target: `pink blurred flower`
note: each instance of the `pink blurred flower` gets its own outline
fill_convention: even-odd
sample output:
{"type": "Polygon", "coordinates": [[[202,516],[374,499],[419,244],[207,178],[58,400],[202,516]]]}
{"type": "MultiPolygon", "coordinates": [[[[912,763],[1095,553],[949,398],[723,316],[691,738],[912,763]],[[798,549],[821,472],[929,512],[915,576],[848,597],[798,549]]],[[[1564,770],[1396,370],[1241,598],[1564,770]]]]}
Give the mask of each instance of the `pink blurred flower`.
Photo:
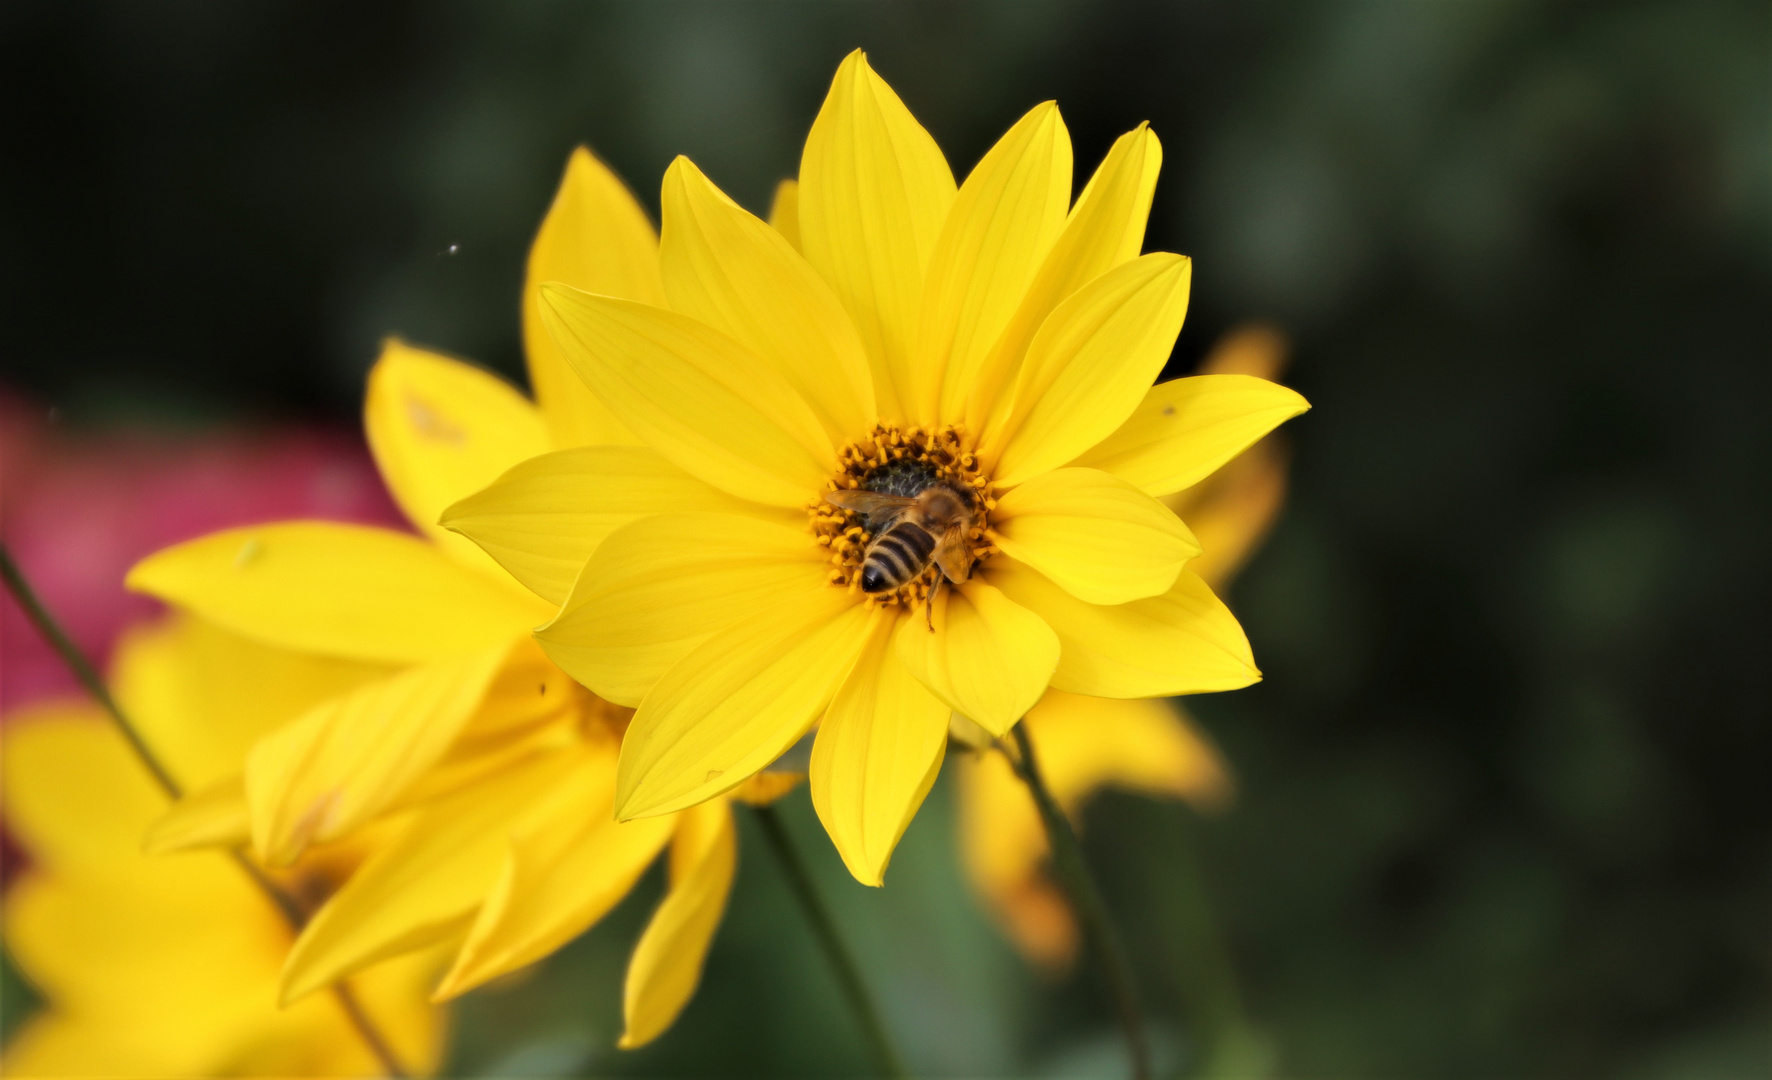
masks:
{"type": "MultiPolygon", "coordinates": [[[[103,665],[120,630],[155,613],[157,602],[123,591],[123,575],[135,561],[159,548],[222,528],[281,519],[318,518],[401,527],[402,523],[359,434],[310,427],[225,427],[186,432],[135,426],[73,431],[51,421],[46,411],[0,390],[0,535],[43,598],[90,657],[103,665]]],[[[0,716],[35,700],[78,692],[74,680],[7,595],[0,602],[0,716]]]]}

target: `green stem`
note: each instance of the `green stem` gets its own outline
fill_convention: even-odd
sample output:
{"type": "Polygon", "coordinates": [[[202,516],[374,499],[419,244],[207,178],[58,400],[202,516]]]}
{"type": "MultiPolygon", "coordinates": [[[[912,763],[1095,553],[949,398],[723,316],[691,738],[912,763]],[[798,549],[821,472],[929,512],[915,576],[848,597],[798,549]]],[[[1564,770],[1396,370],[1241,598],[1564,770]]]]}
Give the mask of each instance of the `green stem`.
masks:
{"type": "Polygon", "coordinates": [[[1202,1051],[1189,1072],[1199,1077],[1263,1077],[1271,1075],[1273,1060],[1269,1045],[1247,1017],[1234,965],[1216,922],[1204,880],[1194,827],[1187,807],[1160,807],[1173,840],[1164,846],[1170,854],[1163,868],[1169,898],[1166,905],[1174,914],[1170,929],[1174,932],[1179,988],[1201,1033],[1202,1051]]]}
{"type": "Polygon", "coordinates": [[[170,800],[176,801],[182,797],[182,789],[118,706],[96,669],[42,603],[5,546],[0,543],[0,576],[34,626],[51,645],[82,686],[103,708],[157,784],[170,800]]]}
{"type": "Polygon", "coordinates": [[[754,815],[839,983],[879,1062],[883,1075],[899,1079],[907,1075],[889,1037],[878,1009],[861,976],[859,967],[843,941],[829,912],[778,814],[771,805],[753,806],[754,815]]]}
{"type": "Polygon", "coordinates": [[[1004,753],[1032,795],[1045,827],[1052,852],[1054,868],[1092,945],[1099,969],[1126,1038],[1134,1080],[1150,1080],[1152,1069],[1144,1022],[1129,962],[1107,914],[1105,903],[1084,859],[1080,843],[1068,819],[1046,786],[1024,721],[1013,728],[1017,753],[1004,753]]]}
{"type": "MultiPolygon", "coordinates": [[[[88,694],[97,701],[168,799],[175,802],[184,795],[181,787],[112,696],[97,670],[43,603],[4,544],[0,542],[0,577],[35,628],[46,639],[88,694]]],[[[350,1022],[389,1076],[401,1080],[410,1075],[345,983],[333,986],[334,996],[350,1022]]],[[[241,850],[235,848],[228,853],[288,921],[292,933],[299,934],[311,913],[298,899],[280,886],[241,850]]]]}

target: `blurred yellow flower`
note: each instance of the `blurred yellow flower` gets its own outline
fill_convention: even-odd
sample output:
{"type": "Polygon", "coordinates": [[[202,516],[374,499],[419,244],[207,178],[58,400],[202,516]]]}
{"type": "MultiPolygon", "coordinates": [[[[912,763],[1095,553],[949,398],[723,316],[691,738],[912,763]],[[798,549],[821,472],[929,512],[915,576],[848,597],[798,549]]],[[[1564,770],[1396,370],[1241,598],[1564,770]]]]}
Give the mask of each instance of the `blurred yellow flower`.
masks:
{"type": "MultiPolygon", "coordinates": [[[[102,712],[84,703],[37,706],[8,717],[0,732],[5,784],[0,796],[6,820],[29,855],[29,865],[4,898],[5,947],[46,1003],[7,1046],[0,1072],[22,1076],[368,1075],[378,1071],[377,1062],[333,996],[314,998],[286,1010],[278,1008],[278,973],[293,936],[286,919],[238,867],[219,854],[193,853],[167,858],[143,854],[142,833],[165,809],[165,799],[102,712]]],[[[278,654],[188,620],[134,632],[118,648],[116,691],[180,782],[202,784],[235,769],[251,740],[271,725],[365,675],[356,666],[278,654]]],[[[359,1003],[407,1066],[428,1073],[436,1068],[442,1045],[442,1014],[426,1000],[435,960],[419,955],[353,981],[359,1003]]],[[[318,900],[361,855],[360,849],[335,847],[316,851],[280,876],[291,892],[318,900]]]]}
{"type": "Polygon", "coordinates": [[[529,462],[443,516],[519,578],[565,606],[537,636],[554,661],[606,699],[638,708],[622,748],[614,806],[624,821],[684,810],[743,783],[819,723],[809,777],[816,810],[854,876],[878,885],[896,843],[938,773],[953,711],[1002,736],[1048,691],[1134,699],[1242,687],[1259,677],[1238,623],[1187,564],[1202,546],[1160,498],[1193,486],[1307,404],[1295,392],[1252,376],[1210,375],[1151,385],[1167,360],[1187,307],[1190,261],[1169,253],[1139,254],[1162,152],[1145,125],[1119,138],[1073,207],[1070,139],[1054,104],[1039,105],[1013,126],[958,187],[935,142],[857,51],[843,62],[805,144],[798,183],[778,205],[774,229],[734,204],[683,157],[663,180],[662,301],[599,295],[568,283],[544,283],[542,313],[566,361],[645,446],[650,467],[693,476],[671,498],[590,551],[565,508],[634,485],[634,459],[561,452],[529,462]],[[911,494],[949,492],[916,508],[923,526],[872,546],[868,538],[911,494]]]}
{"type": "Polygon", "coordinates": [[[467,540],[437,526],[439,511],[500,476],[521,484],[524,460],[557,447],[566,458],[600,462],[628,485],[572,501],[556,523],[589,552],[605,534],[642,514],[675,505],[675,490],[699,483],[638,447],[565,365],[537,322],[538,281],[558,280],[640,301],[663,302],[657,239],[640,206],[607,168],[580,148],[533,245],[523,303],[528,362],[540,407],[504,382],[467,364],[391,341],[370,374],[364,417],[368,439],[384,480],[420,534],[319,522],[290,522],[224,531],[159,552],[134,568],[128,583],[262,644],[376,667],[379,677],[318,704],[255,742],[240,774],[193,795],[155,829],[157,847],[246,841],[271,865],[287,865],[308,849],[397,816],[404,829],[330,899],[295,943],[282,976],[282,1000],[291,1002],[390,956],[438,943],[454,950],[454,962],[435,993],[448,998],[550,954],[608,912],[669,844],[670,890],[637,948],[627,980],[625,1046],[639,1045],[667,1028],[693,991],[733,875],[736,853],[731,813],[723,800],[674,817],[618,825],[612,814],[617,751],[631,711],[589,694],[558,670],[530,639],[530,629],[552,617],[578,566],[529,565],[515,578],[467,540]]]}
{"type": "MultiPolygon", "coordinates": [[[[1177,702],[1080,697],[1053,690],[1049,692],[1024,720],[1050,789],[1073,821],[1087,797],[1104,787],[1185,799],[1207,809],[1221,807],[1232,794],[1232,778],[1220,755],[1177,702]]],[[[1056,971],[1069,966],[1076,954],[1079,934],[1074,915],[1063,893],[1042,871],[1050,846],[1032,798],[1001,755],[982,753],[963,757],[959,774],[959,835],[967,874],[1022,952],[1039,966],[1056,971]]],[[[1203,482],[1164,499],[1187,520],[1205,550],[1189,565],[1214,589],[1225,585],[1269,530],[1285,497],[1285,453],[1274,437],[1261,441],[1203,482]]],[[[1208,356],[1201,373],[1277,378],[1283,364],[1286,343],[1274,329],[1251,325],[1227,334],[1208,356]]]]}

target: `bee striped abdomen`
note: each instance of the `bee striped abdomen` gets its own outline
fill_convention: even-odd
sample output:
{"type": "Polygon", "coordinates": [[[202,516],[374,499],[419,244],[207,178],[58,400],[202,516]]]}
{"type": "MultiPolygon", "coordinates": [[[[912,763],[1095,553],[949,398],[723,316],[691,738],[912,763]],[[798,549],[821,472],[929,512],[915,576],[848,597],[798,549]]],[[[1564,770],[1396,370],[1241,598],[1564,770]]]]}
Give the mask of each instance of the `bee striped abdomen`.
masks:
{"type": "Polygon", "coordinates": [[[861,582],[864,592],[875,593],[894,590],[913,580],[928,567],[936,545],[935,537],[913,521],[900,521],[874,540],[865,554],[861,582]]]}

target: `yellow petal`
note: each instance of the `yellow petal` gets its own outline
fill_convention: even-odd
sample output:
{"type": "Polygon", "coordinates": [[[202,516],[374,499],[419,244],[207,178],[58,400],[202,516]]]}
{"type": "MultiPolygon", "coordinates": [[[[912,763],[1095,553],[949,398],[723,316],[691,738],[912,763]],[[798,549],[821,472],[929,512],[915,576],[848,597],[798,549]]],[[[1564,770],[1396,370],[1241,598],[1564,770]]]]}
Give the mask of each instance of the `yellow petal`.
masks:
{"type": "MultiPolygon", "coordinates": [[[[1226,584],[1258,547],[1274,523],[1286,498],[1288,454],[1282,442],[1266,437],[1197,484],[1163,497],[1163,501],[1189,524],[1205,550],[1189,567],[1215,590],[1226,584]]],[[[1250,322],[1223,333],[1199,368],[1202,374],[1235,374],[1275,381],[1284,369],[1289,345],[1284,333],[1269,325],[1250,322]]],[[[1117,442],[1117,434],[1106,442],[1117,442]]]]}
{"type": "Polygon", "coordinates": [[[780,512],[731,496],[689,475],[646,446],[578,447],[543,455],[517,465],[483,490],[450,506],[443,515],[444,524],[476,543],[528,588],[555,605],[563,604],[588,557],[612,531],[644,515],[674,512],[707,512],[768,515],[804,523],[803,511],[780,512]]]}
{"type": "MultiPolygon", "coordinates": [[[[184,965],[209,966],[214,978],[219,942],[271,951],[288,943],[275,911],[225,859],[209,852],[168,859],[151,859],[136,852],[119,861],[101,865],[28,869],[6,894],[7,949],[54,1005],[71,1013],[116,1011],[134,995],[171,993],[189,1000],[203,988],[183,979],[184,965]],[[161,986],[155,985],[149,963],[160,966],[161,986]],[[186,918],[177,918],[176,904],[187,906],[186,918]]],[[[165,1004],[157,998],[135,1003],[135,1013],[159,1011],[165,1004]]],[[[219,1011],[238,1007],[228,1002],[212,1002],[219,1011]]]]}
{"type": "Polygon", "coordinates": [[[1260,679],[1245,637],[1234,617],[1193,572],[1184,569],[1168,594],[1113,606],[1094,605],[1079,600],[1035,571],[1009,560],[996,560],[986,567],[986,578],[1016,602],[1038,613],[1058,635],[1063,648],[1051,685],[1068,692],[1115,698],[1154,697],[1237,689],[1260,679]]]}
{"type": "Polygon", "coordinates": [[[1260,544],[1274,524],[1283,505],[1287,487],[1287,453],[1272,439],[1259,442],[1201,483],[1164,498],[1164,503],[1189,522],[1204,552],[1190,563],[1190,569],[1216,590],[1227,583],[1260,544]]]}
{"type": "MultiPolygon", "coordinates": [[[[1149,699],[1119,700],[1070,695],[1051,689],[1025,718],[1025,729],[1036,748],[1048,786],[1073,818],[1089,795],[1105,786],[1156,795],[1179,796],[1205,806],[1216,806],[1229,796],[1230,780],[1218,752],[1169,702],[1149,699]]],[[[959,820],[961,847],[967,872],[1022,951],[1042,966],[1062,968],[1074,957],[1078,932],[1068,904],[1044,874],[1049,849],[1039,815],[1025,787],[1011,772],[1001,754],[968,755],[959,772],[959,820]]]]}
{"type": "Polygon", "coordinates": [[[709,637],[754,611],[769,609],[782,597],[823,588],[828,553],[813,542],[804,527],[730,515],[672,514],[643,518],[612,533],[586,566],[557,618],[537,632],[537,639],[555,662],[606,700],[636,707],[657,680],[709,637]]]}
{"type": "Polygon", "coordinates": [[[651,1041],[667,1029],[688,1002],[698,984],[706,952],[723,915],[736,868],[737,844],[730,806],[722,799],[689,809],[679,816],[670,862],[671,887],[636,945],[626,976],[623,1005],[625,1028],[617,1046],[631,1050],[651,1041]]]}
{"type": "Polygon", "coordinates": [[[1008,421],[998,433],[987,435],[986,455],[1001,447],[995,478],[1000,485],[1011,485],[1068,462],[1115,431],[1131,415],[1168,358],[1186,313],[1191,267],[1189,259],[1156,252],[1125,263],[1083,287],[1056,308],[1033,339],[1017,377],[1008,421]]]}
{"type": "Polygon", "coordinates": [[[1029,111],[988,151],[961,186],[930,261],[924,286],[918,341],[911,374],[915,395],[909,406],[914,421],[961,421],[981,367],[1023,300],[1028,287],[1065,223],[1072,187],[1072,155],[1069,136],[1055,103],[1048,101],[1029,111]]]}
{"type": "Polygon", "coordinates": [[[522,306],[523,337],[530,378],[556,447],[638,442],[610,409],[596,398],[571,368],[544,326],[540,290],[544,282],[558,281],[589,292],[658,305],[666,303],[659,271],[657,237],[642,208],[619,178],[583,146],[573,151],[554,201],[537,234],[528,259],[522,306]]]}
{"type": "Polygon", "coordinates": [[[445,795],[540,751],[556,749],[577,742],[584,726],[594,726],[590,713],[600,713],[605,706],[583,691],[550,660],[532,638],[516,642],[470,718],[441,758],[391,803],[388,813],[445,795]]]}
{"type": "MultiPolygon", "coordinates": [[[[420,805],[470,786],[538,753],[555,751],[576,741],[574,728],[583,716],[575,709],[564,709],[556,716],[554,722],[498,735],[476,736],[474,720],[470,722],[444,756],[400,795],[371,827],[394,820],[403,809],[420,805]]],[[[570,684],[570,679],[561,674],[560,678],[570,684]]]]}
{"type": "Polygon", "coordinates": [[[487,739],[528,731],[538,724],[547,722],[563,708],[578,708],[588,699],[557,666],[551,662],[532,637],[513,643],[503,665],[485,693],[480,708],[463,734],[465,738],[487,739]]]}
{"type": "Polygon", "coordinates": [[[1147,125],[1143,125],[1119,138],[1085,187],[1061,233],[1028,288],[1015,313],[977,373],[965,413],[965,425],[973,432],[984,431],[1035,333],[1057,304],[1103,273],[1138,256],[1161,162],[1161,143],[1147,125]]]}
{"type": "Polygon", "coordinates": [[[337,838],[391,805],[405,789],[440,758],[472,716],[510,649],[506,646],[413,668],[325,703],[258,742],[246,761],[245,785],[252,818],[254,848],[271,865],[288,865],[312,842],[337,838]]]}
{"type": "Polygon", "coordinates": [[[289,940],[275,912],[224,859],[207,853],[153,861],[137,854],[131,863],[67,876],[27,871],[5,895],[8,956],[47,999],[48,1009],[31,1018],[5,1049],[7,1076],[164,1076],[219,1075],[227,1071],[250,1039],[278,1036],[278,1016],[271,1006],[273,957],[289,940]]]}
{"type": "Polygon", "coordinates": [[[769,768],[754,775],[729,793],[731,799],[752,806],[768,806],[785,796],[807,778],[804,773],[769,768]]]}
{"type": "Polygon", "coordinates": [[[1010,556],[1038,570],[1078,598],[1094,604],[1117,604],[1167,592],[1184,564],[1200,552],[1201,547],[1178,516],[1156,500],[1115,476],[1089,469],[1066,468],[1039,475],[999,497],[995,513],[998,521],[992,541],[1010,556]]]}
{"type": "MultiPolygon", "coordinates": [[[[414,1076],[436,1076],[440,1071],[450,1019],[449,1013],[430,1004],[427,992],[439,965],[434,951],[417,953],[379,965],[351,980],[351,987],[360,1003],[414,1076]]],[[[328,1000],[328,1018],[336,1030],[347,1033],[325,1040],[345,1062],[327,1072],[316,1070],[304,1071],[274,1063],[242,1075],[276,1076],[323,1075],[374,1075],[380,1064],[373,1060],[354,1061],[348,1056],[368,1058],[367,1048],[359,1048],[360,1037],[335,1000],[328,1000]]]]}
{"type": "Polygon", "coordinates": [[[1118,430],[1077,458],[1076,463],[1116,474],[1152,495],[1163,496],[1197,484],[1288,419],[1309,409],[1308,401],[1289,388],[1251,376],[1228,374],[1194,376],[1168,381],[1151,388],[1136,409],[1118,430]]]}
{"type": "Polygon", "coordinates": [[[768,218],[769,224],[779,232],[797,252],[802,250],[799,226],[799,192],[797,180],[785,179],[779,182],[773,196],[768,218]]]}
{"type": "Polygon", "coordinates": [[[661,263],[671,308],[709,324],[772,365],[820,417],[833,443],[840,444],[867,432],[877,417],[869,364],[851,320],[827,285],[781,234],[743,209],[714,186],[687,158],[678,157],[665,175],[662,194],[663,220],[661,263]]]}
{"type": "Polygon", "coordinates": [[[266,646],[185,614],[127,629],[117,646],[112,661],[112,692],[163,762],[186,789],[195,790],[238,775],[247,753],[258,739],[321,702],[391,674],[391,667],[310,655],[266,646]]]}
{"type": "Polygon", "coordinates": [[[536,759],[426,807],[392,844],[365,862],[311,920],[289,953],[283,972],[281,999],[286,1005],[383,958],[416,949],[462,932],[492,885],[507,856],[509,831],[551,788],[576,776],[579,753],[563,752],[536,759]]]}
{"type": "Polygon", "coordinates": [[[951,707],[997,736],[1003,736],[1043,694],[1059,661],[1059,638],[1042,618],[983,581],[973,579],[960,586],[943,588],[933,608],[933,633],[920,611],[900,616],[896,637],[896,654],[914,676],[951,707]]]}
{"type": "Polygon", "coordinates": [[[419,530],[453,556],[482,571],[504,577],[478,549],[438,524],[439,513],[449,504],[481,488],[516,463],[550,449],[548,432],[540,412],[521,394],[498,377],[459,361],[390,339],[370,373],[364,413],[366,436],[383,478],[400,507],[419,530]]]}
{"type": "Polygon", "coordinates": [[[1186,798],[1203,806],[1219,805],[1230,795],[1230,777],[1223,759],[1207,738],[1164,699],[1112,699],[1064,693],[1054,689],[1028,715],[1029,730],[1051,791],[1068,813],[1075,814],[1085,798],[1102,787],[1114,787],[1145,794],[1186,798]]]}
{"type": "Polygon", "coordinates": [[[52,870],[83,870],[139,860],[141,829],[165,810],[166,799],[99,711],[83,703],[44,703],[9,714],[0,729],[1,799],[7,826],[38,863],[52,870]]]}
{"type": "Polygon", "coordinates": [[[612,744],[598,752],[587,753],[575,779],[559,786],[510,839],[510,856],[470,929],[453,967],[436,991],[438,1001],[450,998],[550,954],[605,915],[627,893],[670,838],[677,822],[668,816],[618,824],[612,816],[617,747],[612,744]]]}
{"type": "Polygon", "coordinates": [[[1054,287],[1054,303],[1106,271],[1139,256],[1163,155],[1160,140],[1145,122],[1117,139],[1077,200],[1063,234],[1041,271],[1069,284],[1054,287]]]}
{"type": "Polygon", "coordinates": [[[996,740],[995,736],[971,719],[959,713],[950,712],[948,724],[949,739],[973,750],[987,750],[992,748],[996,740]]]}
{"type": "Polygon", "coordinates": [[[618,775],[617,815],[624,819],[668,813],[689,807],[735,787],[773,761],[802,736],[822,712],[867,641],[872,614],[844,590],[819,584],[781,593],[744,620],[713,635],[663,675],[644,699],[624,738],[618,775]]]}
{"type": "Polygon", "coordinates": [[[551,284],[543,290],[548,323],[576,371],[647,444],[686,471],[733,495],[776,506],[801,506],[823,485],[835,459],[829,438],[811,408],[774,368],[705,323],[664,309],[592,295],[551,284]]]}
{"type": "MultiPolygon", "coordinates": [[[[276,968],[290,938],[282,920],[233,865],[215,855],[151,861],[151,868],[116,868],[111,874],[64,879],[27,875],[6,895],[10,956],[48,1000],[7,1042],[4,1059],[6,1076],[135,1077],[256,1076],[377,1076],[377,1064],[335,1001],[321,997],[282,1011],[275,1004],[276,968]]],[[[440,1013],[425,1002],[420,977],[434,963],[420,957],[381,968],[356,984],[361,1004],[415,1075],[428,1075],[438,1062],[440,1013]]]]}
{"type": "Polygon", "coordinates": [[[895,652],[892,620],[881,619],[865,651],[827,709],[812,750],[809,778],[813,806],[849,870],[863,884],[880,886],[893,850],[933,783],[945,753],[950,709],[909,673],[895,652]]]}
{"type": "Polygon", "coordinates": [[[250,839],[250,821],[243,780],[237,775],[183,797],[152,823],[142,841],[142,851],[150,856],[202,847],[238,847],[250,839]]]}
{"type": "Polygon", "coordinates": [[[1198,374],[1238,374],[1277,382],[1285,368],[1290,344],[1285,334],[1275,326],[1259,322],[1238,324],[1222,334],[1198,369],[1198,374]]]}
{"type": "MultiPolygon", "coordinates": [[[[282,917],[232,864],[211,852],[152,859],[133,849],[132,837],[162,801],[115,730],[95,717],[81,719],[33,709],[8,717],[1,736],[6,777],[0,790],[10,822],[33,856],[6,891],[4,927],[9,958],[44,999],[45,1007],[25,1022],[4,1047],[4,1072],[20,1076],[368,1075],[375,1066],[334,1002],[322,998],[283,1012],[274,1007],[277,969],[292,937],[282,917]],[[75,840],[90,855],[104,831],[120,833],[99,860],[76,858],[58,844],[40,846],[20,829],[37,797],[37,782],[48,782],[66,805],[54,807],[56,824],[81,833],[75,840]],[[48,725],[58,729],[44,742],[34,730],[48,725]],[[142,798],[138,814],[127,803],[132,794],[142,798]]],[[[433,1065],[438,1044],[435,1017],[406,967],[403,997],[394,1000],[382,975],[362,985],[364,1005],[415,1069],[433,1065]]]]}
{"type": "Polygon", "coordinates": [[[927,266],[955,194],[955,183],[940,149],[887,84],[874,73],[859,49],[842,62],[805,144],[799,175],[799,214],[801,246],[808,260],[832,287],[854,320],[869,356],[881,416],[908,421],[909,368],[927,266]]]}
{"type": "Polygon", "coordinates": [[[462,568],[425,541],[389,530],[324,522],[292,522],[224,530],[157,552],[136,565],[126,579],[127,587],[198,613],[227,629],[265,644],[312,653],[392,664],[420,662],[473,652],[520,636],[552,614],[551,608],[523,592],[462,568]]]}
{"type": "Polygon", "coordinates": [[[957,764],[957,800],[960,855],[969,880],[1018,948],[1036,964],[1049,971],[1061,972],[1073,962],[1080,942],[1076,922],[1067,899],[1042,872],[1050,850],[1042,821],[1025,787],[999,752],[965,754],[957,764]]]}

